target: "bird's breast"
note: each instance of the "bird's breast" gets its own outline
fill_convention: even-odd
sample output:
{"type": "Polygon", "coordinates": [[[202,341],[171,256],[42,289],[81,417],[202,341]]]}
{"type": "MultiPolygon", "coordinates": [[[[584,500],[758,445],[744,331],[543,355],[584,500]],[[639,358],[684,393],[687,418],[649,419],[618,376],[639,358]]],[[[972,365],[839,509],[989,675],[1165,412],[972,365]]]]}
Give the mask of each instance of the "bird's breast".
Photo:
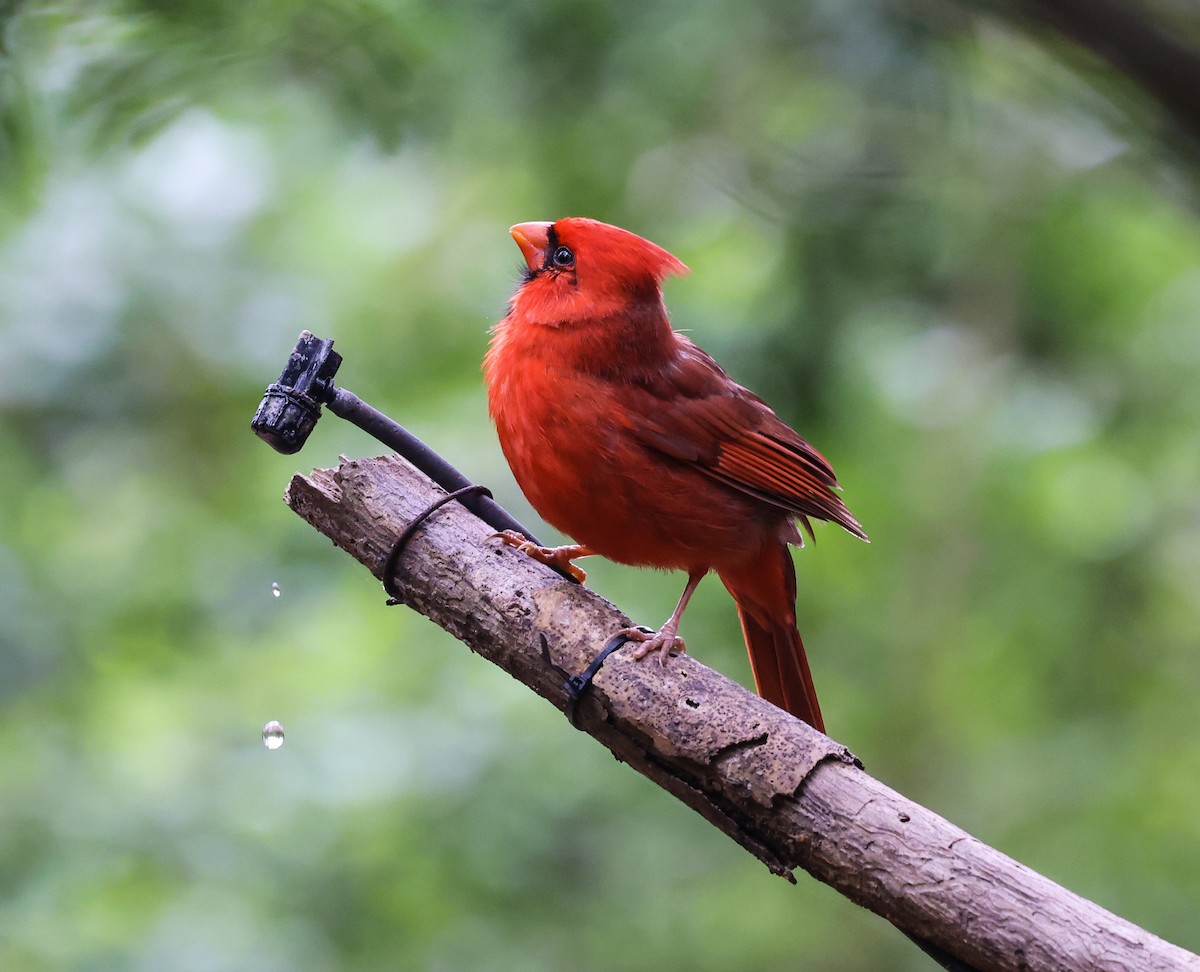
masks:
{"type": "Polygon", "coordinates": [[[574,540],[611,559],[629,564],[688,570],[716,567],[721,559],[740,559],[780,530],[781,515],[714,480],[695,468],[647,448],[634,434],[633,419],[622,402],[622,386],[557,367],[554,363],[525,356],[514,362],[492,361],[489,368],[489,404],[504,453],[521,489],[542,518],[574,540]]]}

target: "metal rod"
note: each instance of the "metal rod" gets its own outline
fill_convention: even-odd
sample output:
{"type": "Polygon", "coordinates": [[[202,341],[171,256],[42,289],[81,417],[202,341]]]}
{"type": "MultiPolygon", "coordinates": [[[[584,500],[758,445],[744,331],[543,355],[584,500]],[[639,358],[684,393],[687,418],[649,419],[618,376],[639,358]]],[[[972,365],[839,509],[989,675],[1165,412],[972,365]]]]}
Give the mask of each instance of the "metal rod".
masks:
{"type": "MultiPolygon", "coordinates": [[[[454,491],[473,484],[461,472],[409,431],[344,388],[331,388],[324,399],[330,411],[355,425],[395,451],[448,492],[454,491]]],[[[502,507],[490,498],[482,495],[467,495],[460,498],[459,502],[481,519],[499,531],[512,530],[521,534],[535,544],[541,545],[534,535],[502,507]]]]}

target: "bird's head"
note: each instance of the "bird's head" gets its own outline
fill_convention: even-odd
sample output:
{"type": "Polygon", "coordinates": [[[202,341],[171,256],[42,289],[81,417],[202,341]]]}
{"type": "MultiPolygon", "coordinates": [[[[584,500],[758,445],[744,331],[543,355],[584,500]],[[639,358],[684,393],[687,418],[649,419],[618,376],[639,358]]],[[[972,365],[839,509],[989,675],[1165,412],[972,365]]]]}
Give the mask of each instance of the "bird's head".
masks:
{"type": "Polygon", "coordinates": [[[513,311],[529,322],[553,326],[620,313],[642,301],[661,302],[660,283],[667,275],[688,273],[688,268],[666,250],[624,229],[587,218],[569,217],[552,222],[528,222],[515,225],[509,231],[521,250],[527,265],[522,283],[512,301],[513,311]]]}

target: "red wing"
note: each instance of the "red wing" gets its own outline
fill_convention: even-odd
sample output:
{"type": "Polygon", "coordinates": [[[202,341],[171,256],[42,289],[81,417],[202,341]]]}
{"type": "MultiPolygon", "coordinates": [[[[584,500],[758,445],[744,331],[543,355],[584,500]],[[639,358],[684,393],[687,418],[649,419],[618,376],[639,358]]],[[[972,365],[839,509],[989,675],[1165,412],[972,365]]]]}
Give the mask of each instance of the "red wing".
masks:
{"type": "Polygon", "coordinates": [[[777,417],[765,403],[730,379],[709,356],[682,338],[680,353],[673,366],[661,379],[661,385],[631,389],[624,402],[637,419],[631,431],[643,444],[677,460],[693,464],[705,474],[800,517],[812,517],[834,522],[865,540],[866,534],[837,495],[837,480],[826,458],[777,417]]]}

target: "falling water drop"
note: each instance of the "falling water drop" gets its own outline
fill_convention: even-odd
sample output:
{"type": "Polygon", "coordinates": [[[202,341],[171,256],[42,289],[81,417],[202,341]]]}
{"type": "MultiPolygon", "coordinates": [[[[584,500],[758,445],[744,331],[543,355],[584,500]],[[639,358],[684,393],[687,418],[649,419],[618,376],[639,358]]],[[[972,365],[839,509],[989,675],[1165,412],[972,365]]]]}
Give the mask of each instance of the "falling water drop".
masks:
{"type": "Polygon", "coordinates": [[[270,750],[275,750],[280,748],[284,742],[284,730],[282,726],[278,721],[272,720],[265,725],[262,731],[262,737],[264,745],[270,750]]]}
{"type": "Polygon", "coordinates": [[[275,598],[279,598],[281,595],[281,590],[278,582],[273,582],[271,586],[272,593],[275,598]]]}

